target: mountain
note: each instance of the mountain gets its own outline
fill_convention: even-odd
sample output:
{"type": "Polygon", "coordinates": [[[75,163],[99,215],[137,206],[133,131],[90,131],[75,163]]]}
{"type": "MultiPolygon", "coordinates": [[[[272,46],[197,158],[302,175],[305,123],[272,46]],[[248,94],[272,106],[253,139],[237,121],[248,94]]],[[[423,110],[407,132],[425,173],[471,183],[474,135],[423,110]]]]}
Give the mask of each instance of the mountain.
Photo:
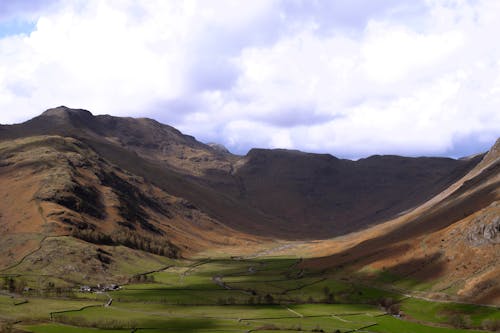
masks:
{"type": "MultiPolygon", "coordinates": [[[[395,219],[352,236],[344,241],[346,246],[328,249],[333,254],[308,261],[306,266],[328,268],[341,266],[345,274],[353,276],[362,276],[372,280],[378,277],[386,282],[406,288],[415,288],[426,291],[425,295],[433,298],[456,299],[485,304],[500,304],[500,298],[500,188],[500,138],[490,150],[475,167],[445,190],[409,212],[395,219]]],[[[324,249],[312,255],[321,256],[321,252],[325,253],[324,249]]]]}
{"type": "Polygon", "coordinates": [[[44,135],[28,137],[0,142],[0,223],[2,253],[8,253],[0,259],[0,264],[7,266],[14,263],[38,247],[45,238],[71,236],[94,244],[121,245],[168,257],[179,257],[212,246],[246,244],[244,235],[221,224],[200,210],[186,199],[171,195],[139,176],[134,175],[102,158],[85,143],[74,138],[44,135]],[[234,235],[232,240],[225,235],[234,235]]]}
{"type": "Polygon", "coordinates": [[[171,127],[149,119],[139,119],[104,116],[94,116],[88,111],[58,107],[22,124],[1,127],[0,132],[0,141],[39,135],[55,135],[73,138],[87,145],[89,149],[108,162],[144,179],[169,194],[186,199],[208,215],[225,225],[243,232],[289,239],[312,238],[325,238],[348,233],[391,218],[414,207],[440,192],[467,173],[481,160],[482,155],[468,160],[458,160],[446,158],[409,158],[394,156],[374,156],[357,161],[338,159],[330,155],[310,154],[296,151],[280,150],[252,149],[246,156],[235,156],[216,146],[203,144],[171,127]]]}
{"type": "Polygon", "coordinates": [[[386,273],[404,280],[405,276],[421,282],[439,277],[439,282],[432,284],[431,291],[451,290],[477,302],[499,302],[494,296],[498,278],[499,187],[499,142],[487,153],[464,159],[425,157],[373,156],[355,161],[340,159],[330,155],[279,149],[252,149],[244,156],[233,155],[222,146],[202,143],[172,127],[150,119],[123,118],[106,115],[93,116],[89,111],[60,106],[21,124],[0,126],[0,247],[5,256],[0,257],[0,268],[3,272],[32,271],[56,272],[58,276],[85,276],[103,280],[124,276],[123,261],[130,269],[138,260],[153,266],[167,258],[187,257],[220,248],[250,249],[266,242],[301,242],[308,245],[303,252],[319,258],[305,260],[304,266],[325,268],[342,267],[346,273],[372,280],[386,273]],[[86,263],[76,268],[65,261],[74,258],[86,263]],[[102,245],[113,246],[112,252],[103,253],[102,245]]]}
{"type": "Polygon", "coordinates": [[[374,156],[356,161],[338,159],[330,155],[321,155],[281,150],[251,150],[235,173],[242,185],[242,197],[267,214],[273,214],[280,218],[281,225],[297,234],[312,238],[331,237],[363,229],[368,225],[384,221],[418,205],[441,191],[463,175],[481,159],[479,157],[470,161],[460,161],[443,158],[408,158],[396,156],[374,156]]]}

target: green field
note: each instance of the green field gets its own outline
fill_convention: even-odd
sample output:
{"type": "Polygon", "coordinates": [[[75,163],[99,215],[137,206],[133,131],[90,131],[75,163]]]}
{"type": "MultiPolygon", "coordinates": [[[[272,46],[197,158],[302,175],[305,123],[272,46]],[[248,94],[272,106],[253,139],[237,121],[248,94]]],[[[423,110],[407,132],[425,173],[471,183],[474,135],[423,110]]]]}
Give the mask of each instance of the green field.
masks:
{"type": "Polygon", "coordinates": [[[284,331],[293,332],[365,332],[410,333],[427,332],[431,333],[476,332],[486,323],[500,322],[500,312],[498,308],[459,304],[429,302],[334,278],[326,272],[305,271],[298,267],[299,260],[291,258],[261,258],[249,260],[218,259],[193,261],[176,261],[161,270],[136,276],[119,290],[99,293],[81,293],[76,290],[45,294],[30,290],[22,294],[0,295],[0,320],[6,332],[11,328],[28,332],[42,333],[133,332],[270,332],[284,331]]]}

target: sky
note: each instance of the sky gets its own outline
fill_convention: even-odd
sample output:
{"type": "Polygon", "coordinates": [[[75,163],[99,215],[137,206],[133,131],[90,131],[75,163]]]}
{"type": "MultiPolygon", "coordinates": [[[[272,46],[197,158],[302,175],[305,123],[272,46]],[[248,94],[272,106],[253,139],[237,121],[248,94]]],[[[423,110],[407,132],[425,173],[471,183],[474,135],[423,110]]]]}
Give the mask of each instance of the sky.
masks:
{"type": "Polygon", "coordinates": [[[500,45],[498,41],[500,0],[184,0],[0,0],[0,124],[23,122],[52,107],[61,105],[86,109],[95,114],[152,118],[175,127],[201,141],[221,143],[234,153],[244,154],[252,147],[297,149],[349,158],[358,158],[376,154],[395,154],[409,156],[443,156],[460,157],[487,150],[500,135],[500,45]]]}

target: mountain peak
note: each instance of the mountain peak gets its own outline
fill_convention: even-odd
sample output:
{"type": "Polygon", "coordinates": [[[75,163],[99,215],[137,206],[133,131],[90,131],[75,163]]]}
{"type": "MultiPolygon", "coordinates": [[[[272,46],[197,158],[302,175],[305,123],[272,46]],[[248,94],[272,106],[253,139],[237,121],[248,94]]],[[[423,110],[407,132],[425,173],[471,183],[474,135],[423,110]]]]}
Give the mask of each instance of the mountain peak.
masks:
{"type": "Polygon", "coordinates": [[[216,151],[220,153],[224,153],[229,154],[230,152],[224,145],[217,143],[207,143],[207,145],[216,151]]]}
{"type": "Polygon", "coordinates": [[[486,154],[483,159],[483,162],[488,163],[494,161],[498,161],[496,160],[500,159],[500,138],[498,138],[494,144],[486,154]]]}
{"type": "Polygon", "coordinates": [[[82,109],[75,109],[69,108],[65,106],[59,106],[59,107],[48,109],[44,112],[43,111],[42,116],[47,116],[54,117],[65,118],[73,116],[86,117],[86,118],[90,117],[94,117],[90,111],[82,109]]]}

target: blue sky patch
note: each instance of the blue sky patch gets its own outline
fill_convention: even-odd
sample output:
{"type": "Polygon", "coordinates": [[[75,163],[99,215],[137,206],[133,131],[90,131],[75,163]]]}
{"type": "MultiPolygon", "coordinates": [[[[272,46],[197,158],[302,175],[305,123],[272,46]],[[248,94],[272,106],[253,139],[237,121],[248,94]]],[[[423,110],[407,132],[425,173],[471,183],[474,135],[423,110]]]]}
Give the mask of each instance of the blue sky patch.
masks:
{"type": "Polygon", "coordinates": [[[3,38],[9,36],[23,34],[29,35],[33,31],[35,30],[36,26],[36,22],[32,22],[16,20],[9,20],[7,21],[0,21],[0,38],[3,38]]]}

